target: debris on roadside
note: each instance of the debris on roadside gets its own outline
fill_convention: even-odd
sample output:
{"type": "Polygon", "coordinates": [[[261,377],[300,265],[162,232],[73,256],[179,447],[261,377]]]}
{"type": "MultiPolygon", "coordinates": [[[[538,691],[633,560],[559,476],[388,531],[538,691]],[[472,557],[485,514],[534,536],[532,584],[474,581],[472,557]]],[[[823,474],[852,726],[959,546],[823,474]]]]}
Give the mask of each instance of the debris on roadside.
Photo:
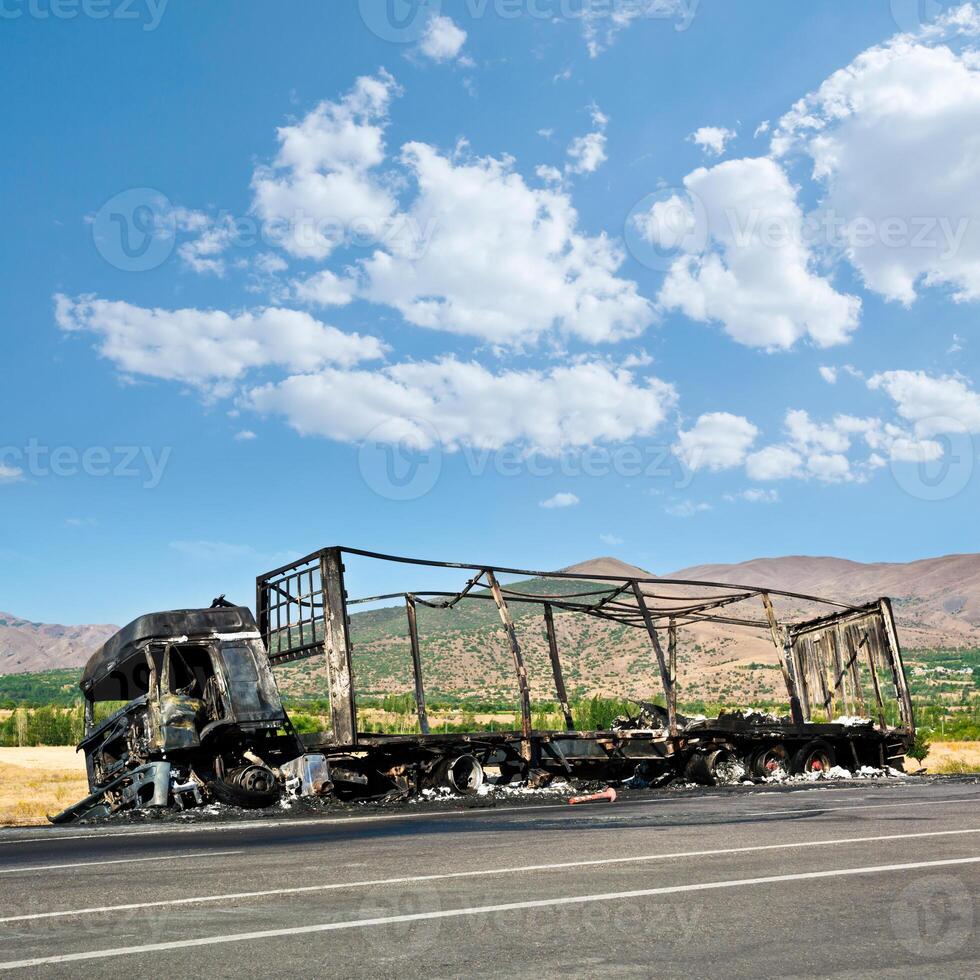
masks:
{"type": "Polygon", "coordinates": [[[617,797],[616,789],[609,787],[601,792],[578,796],[573,796],[568,799],[568,804],[573,805],[584,804],[598,802],[607,802],[612,803],[616,801],[617,797]]]}

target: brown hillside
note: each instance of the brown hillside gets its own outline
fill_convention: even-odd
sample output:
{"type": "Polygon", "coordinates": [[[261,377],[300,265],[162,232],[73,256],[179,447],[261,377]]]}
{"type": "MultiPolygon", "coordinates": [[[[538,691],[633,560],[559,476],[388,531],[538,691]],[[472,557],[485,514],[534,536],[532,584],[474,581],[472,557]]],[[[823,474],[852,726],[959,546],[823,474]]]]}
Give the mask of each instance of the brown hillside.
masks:
{"type": "Polygon", "coordinates": [[[83,665],[94,650],[119,629],[113,625],[80,625],[70,626],[30,622],[8,613],[0,613],[0,674],[31,672],[83,665]]]}

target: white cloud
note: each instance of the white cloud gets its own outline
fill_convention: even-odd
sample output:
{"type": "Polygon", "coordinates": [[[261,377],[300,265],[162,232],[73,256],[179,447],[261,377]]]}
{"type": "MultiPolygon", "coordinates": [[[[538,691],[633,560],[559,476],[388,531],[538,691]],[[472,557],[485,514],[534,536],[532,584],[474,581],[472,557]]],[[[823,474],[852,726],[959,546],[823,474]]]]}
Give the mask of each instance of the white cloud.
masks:
{"type": "Polygon", "coordinates": [[[603,543],[609,546],[618,546],[624,544],[625,542],[623,538],[613,533],[601,533],[599,536],[599,540],[603,543]]]}
{"type": "Polygon", "coordinates": [[[822,365],[818,369],[821,376],[828,384],[835,384],[837,380],[838,370],[834,367],[822,365]]]}
{"type": "Polygon", "coordinates": [[[769,132],[770,128],[770,122],[768,119],[761,121],[754,131],[753,137],[756,138],[769,132]]]}
{"type": "Polygon", "coordinates": [[[5,484],[19,482],[23,481],[24,475],[22,468],[8,465],[0,463],[0,484],[5,484]]]}
{"type": "Polygon", "coordinates": [[[281,237],[282,245],[293,256],[322,259],[352,234],[380,238],[397,207],[393,195],[374,171],[384,160],[385,150],[383,138],[390,101],[400,91],[391,75],[382,70],[375,76],[359,77],[351,91],[337,101],[324,101],[297,123],[278,129],[279,151],[272,165],[258,168],[253,176],[254,210],[281,237]]]}
{"type": "Polygon", "coordinates": [[[255,431],[244,429],[237,432],[234,436],[235,441],[251,441],[257,438],[255,431]]]}
{"type": "MultiPolygon", "coordinates": [[[[780,167],[767,157],[726,161],[710,169],[700,168],[685,177],[684,184],[691,197],[686,204],[690,226],[704,219],[714,248],[702,254],[682,254],[672,263],[657,299],[665,310],[679,310],[696,321],[719,321],[734,339],[746,345],[770,348],[789,348],[805,336],[821,347],[845,342],[858,323],[860,299],[836,292],[828,281],[813,270],[814,263],[801,231],[803,218],[794,189],[780,167]],[[703,219],[697,216],[703,207],[703,219]]],[[[676,248],[676,239],[663,245],[676,248]]]]}
{"type": "Polygon", "coordinates": [[[805,410],[789,410],[784,418],[785,442],[767,446],[746,458],[746,471],[751,479],[763,481],[792,478],[815,478],[824,482],[846,482],[866,480],[870,471],[889,461],[931,461],[943,456],[943,447],[939,442],[922,437],[924,433],[914,433],[906,427],[874,417],[859,417],[842,414],[835,415],[830,422],[815,422],[805,410]],[[859,440],[870,452],[865,459],[853,458],[856,451],[855,440],[859,440]]]}
{"type": "Polygon", "coordinates": [[[734,494],[726,495],[726,499],[731,500],[742,500],[751,503],[777,503],[780,499],[779,492],[775,489],[749,488],[734,494]]]}
{"type": "Polygon", "coordinates": [[[764,481],[788,478],[801,475],[803,461],[799,453],[787,446],[773,445],[762,449],[748,456],[746,460],[746,472],[750,479],[764,481]]]}
{"type": "Polygon", "coordinates": [[[566,150],[571,162],[565,166],[569,172],[582,174],[595,172],[607,158],[605,151],[606,136],[601,132],[594,131],[585,135],[574,138],[566,150]]]}
{"type": "Polygon", "coordinates": [[[594,104],[591,108],[591,116],[595,129],[588,134],[574,138],[567,149],[567,154],[571,161],[566,166],[567,172],[583,174],[595,172],[607,158],[605,150],[606,143],[605,130],[608,119],[594,104]]]}
{"type": "Polygon", "coordinates": [[[414,325],[478,337],[502,345],[522,345],[553,329],[594,343],[637,336],[655,319],[651,304],[639,294],[635,283],[615,275],[624,260],[622,249],[603,235],[589,238],[576,230],[578,217],[568,196],[558,188],[530,188],[507,159],[479,158],[460,161],[442,156],[427,144],[411,143],[403,147],[402,160],[415,177],[420,190],[406,218],[417,228],[433,228],[425,248],[420,250],[412,244],[394,240],[363,263],[365,298],[394,307],[414,325]]]}
{"type": "Polygon", "coordinates": [[[211,274],[223,277],[226,270],[226,263],[222,256],[234,239],[236,230],[233,219],[226,215],[213,220],[198,212],[190,212],[183,209],[176,209],[177,228],[196,231],[197,237],[181,243],[177,249],[178,256],[189,268],[200,274],[211,274]]]}
{"type": "Polygon", "coordinates": [[[793,445],[803,451],[820,451],[838,453],[846,451],[850,444],[847,434],[840,427],[830,424],[821,424],[813,422],[807,412],[802,410],[788,410],[785,419],[785,428],[793,445]]]}
{"type": "Polygon", "coordinates": [[[895,402],[898,415],[914,424],[915,435],[923,437],[964,429],[974,433],[980,433],[980,394],[974,391],[959,377],[947,375],[935,377],[921,371],[896,370],[877,373],[867,380],[867,386],[873,390],[882,390],[895,402]]]}
{"type": "Polygon", "coordinates": [[[685,500],[679,503],[668,505],[664,508],[666,513],[672,516],[686,518],[694,516],[699,513],[710,511],[712,507],[710,504],[702,502],[693,502],[689,500],[685,500]]]}
{"type": "Polygon", "coordinates": [[[561,170],[553,166],[547,165],[538,165],[535,169],[535,173],[540,179],[546,183],[552,183],[560,185],[564,181],[564,176],[561,170]]]}
{"type": "Polygon", "coordinates": [[[701,147],[703,151],[712,155],[718,156],[724,153],[727,143],[734,139],[737,134],[735,130],[722,127],[705,126],[699,128],[689,135],[688,139],[701,147]]]}
{"type": "Polygon", "coordinates": [[[622,361],[621,366],[625,368],[645,367],[654,363],[654,358],[647,352],[642,350],[627,355],[622,361]]]}
{"type": "MultiPolygon", "coordinates": [[[[746,470],[751,480],[768,480],[792,477],[814,477],[825,482],[839,482],[852,480],[849,458],[845,454],[851,446],[848,427],[843,425],[815,423],[804,410],[789,410],[785,415],[784,426],[788,439],[788,444],[768,446],[747,458],[746,470]]],[[[851,420],[861,424],[863,420],[851,420]]]]}
{"type": "Polygon", "coordinates": [[[748,451],[758,434],[758,428],[743,417],[724,412],[714,412],[701,415],[691,430],[678,432],[678,440],[672,449],[692,472],[702,468],[713,470],[727,469],[743,464],[748,451]]]}
{"type": "Polygon", "coordinates": [[[357,282],[350,278],[342,279],[330,270],[324,269],[302,280],[294,280],[292,284],[293,294],[297,300],[305,304],[323,307],[348,305],[352,300],[357,290],[357,282]]]}
{"type": "Polygon", "coordinates": [[[215,310],[182,309],[178,310],[148,309],[89,296],[72,299],[59,293],[55,298],[57,323],[62,330],[89,332],[99,336],[99,352],[123,372],[176,381],[203,387],[240,378],[247,370],[275,364],[294,371],[312,371],[328,364],[349,367],[363,361],[381,358],[386,348],[378,338],[343,332],[319,321],[306,312],[272,307],[233,315],[215,310]]]}
{"type": "Polygon", "coordinates": [[[813,453],[807,457],[807,469],[810,474],[825,482],[843,482],[852,479],[849,459],[841,453],[813,453]]]}
{"type": "Polygon", "coordinates": [[[406,439],[421,449],[439,445],[451,452],[464,446],[492,450],[512,444],[553,456],[565,448],[607,441],[616,442],[653,433],[677,401],[673,387],[655,379],[638,380],[629,372],[597,363],[579,363],[542,372],[508,370],[495,374],[478,364],[444,358],[438,361],[397,364],[374,372],[329,370],[293,376],[277,383],[254,388],[247,397],[248,406],[260,412],[283,415],[300,434],[324,436],[338,441],[357,442],[382,425],[387,439],[406,439]]]}
{"type": "Polygon", "coordinates": [[[922,286],[948,286],[957,300],[980,300],[980,228],[976,208],[980,171],[975,135],[980,129],[980,54],[969,46],[958,52],[957,23],[966,35],[976,31],[967,21],[977,15],[976,8],[970,7],[963,18],[948,17],[926,33],[951,43],[926,44],[907,34],[862,52],[849,66],[836,72],[782,117],[770,144],[777,155],[799,150],[811,158],[814,176],[826,189],[821,211],[839,223],[839,235],[833,236],[869,288],[891,300],[911,304],[922,286]]]}
{"type": "Polygon", "coordinates": [[[558,492],[551,497],[539,502],[539,506],[546,509],[565,508],[580,504],[580,498],[572,492],[558,492]]]}
{"type": "Polygon", "coordinates": [[[611,2],[607,0],[583,0],[575,15],[582,17],[583,32],[590,57],[595,58],[613,43],[617,35],[639,19],[652,20],[656,19],[674,21],[674,31],[684,31],[689,27],[697,11],[700,0],[630,0],[626,2],[611,2]]]}
{"type": "Polygon", "coordinates": [[[461,28],[448,16],[436,14],[431,17],[419,44],[419,49],[422,54],[435,61],[442,62],[452,60],[458,57],[467,37],[467,32],[461,28]]]}

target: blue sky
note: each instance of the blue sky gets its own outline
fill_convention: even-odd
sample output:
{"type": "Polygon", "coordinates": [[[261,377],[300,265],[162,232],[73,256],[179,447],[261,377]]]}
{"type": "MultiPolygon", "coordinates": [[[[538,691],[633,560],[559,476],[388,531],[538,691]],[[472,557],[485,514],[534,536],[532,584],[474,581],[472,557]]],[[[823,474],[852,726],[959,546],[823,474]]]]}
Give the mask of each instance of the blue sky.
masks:
{"type": "Polygon", "coordinates": [[[980,430],[980,376],[974,327],[980,290],[979,13],[970,5],[887,2],[802,5],[666,0],[289,4],[280,9],[241,3],[3,0],[0,28],[5,99],[3,432],[0,436],[0,609],[47,622],[122,622],[145,610],[206,603],[218,592],[249,602],[255,573],[326,544],[340,543],[404,554],[552,568],[608,553],[661,573],[699,563],[784,554],[831,554],[863,561],[899,561],[977,549],[976,433],[980,430]]]}

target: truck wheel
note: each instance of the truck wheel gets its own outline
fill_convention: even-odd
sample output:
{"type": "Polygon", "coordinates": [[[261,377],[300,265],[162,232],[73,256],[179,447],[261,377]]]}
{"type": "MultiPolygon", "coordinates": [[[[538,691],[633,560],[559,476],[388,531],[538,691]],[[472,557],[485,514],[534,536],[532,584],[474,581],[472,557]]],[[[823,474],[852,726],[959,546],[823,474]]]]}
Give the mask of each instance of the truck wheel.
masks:
{"type": "Polygon", "coordinates": [[[737,781],[745,772],[735,753],[725,748],[714,748],[705,753],[695,751],[690,757],[685,768],[685,779],[705,785],[712,785],[737,781]]]}
{"type": "Polygon", "coordinates": [[[437,765],[434,774],[434,782],[462,795],[472,795],[477,793],[484,782],[484,771],[482,765],[472,754],[462,754],[455,757],[446,757],[437,765]]]}
{"type": "Polygon", "coordinates": [[[216,800],[227,805],[253,809],[264,808],[275,804],[280,799],[280,788],[274,775],[266,766],[245,765],[227,774],[223,777],[208,781],[208,788],[216,800]]]}
{"type": "Polygon", "coordinates": [[[757,778],[765,778],[790,771],[790,763],[788,751],[782,744],[773,744],[756,750],[749,754],[748,767],[751,775],[757,778]]]}
{"type": "Polygon", "coordinates": [[[792,770],[794,774],[801,774],[826,772],[836,765],[836,755],[832,746],[824,740],[816,739],[806,744],[794,754],[792,762],[792,770]]]}

